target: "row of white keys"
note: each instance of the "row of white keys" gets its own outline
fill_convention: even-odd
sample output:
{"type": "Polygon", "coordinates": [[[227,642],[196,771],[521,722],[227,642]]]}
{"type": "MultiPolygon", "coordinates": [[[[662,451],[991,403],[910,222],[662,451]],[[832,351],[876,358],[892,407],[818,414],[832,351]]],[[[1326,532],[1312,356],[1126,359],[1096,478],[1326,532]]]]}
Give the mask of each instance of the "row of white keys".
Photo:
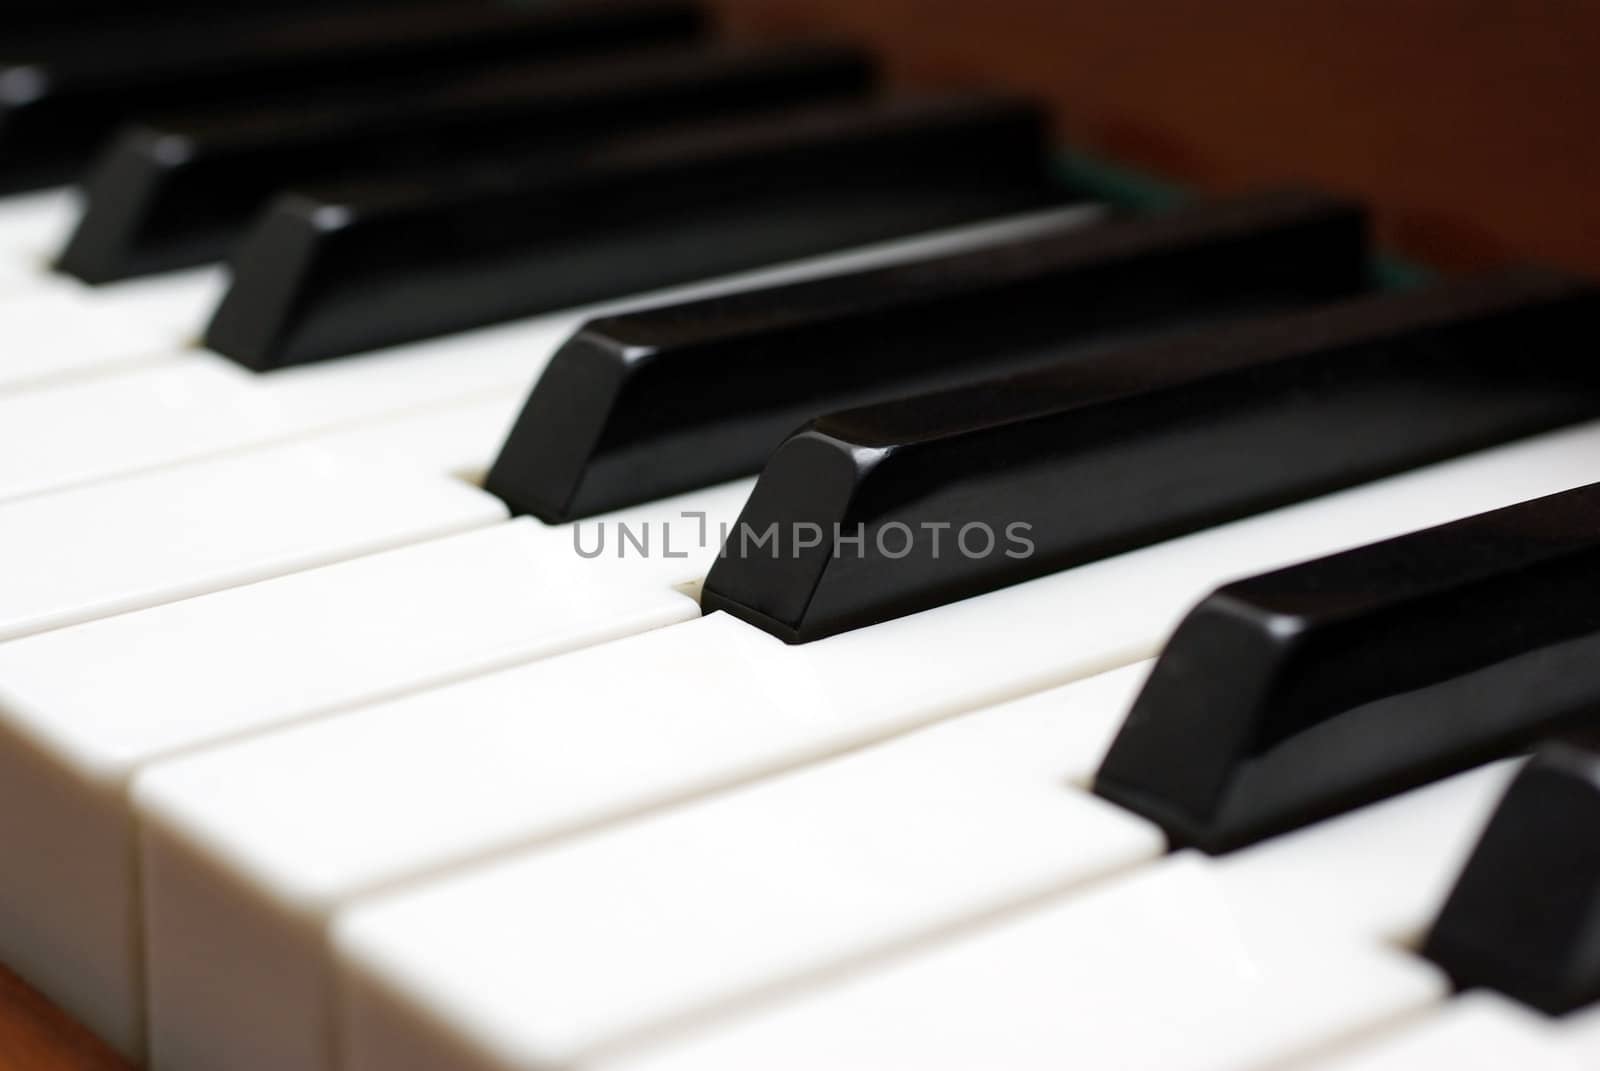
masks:
{"type": "MultiPolygon", "coordinates": [[[[749,491],[747,482],[679,497],[577,526],[550,527],[525,519],[0,645],[0,857],[33,860],[0,878],[0,960],[7,961],[129,1056],[141,1051],[134,830],[125,787],[134,771],[161,757],[373,700],[692,619],[699,607],[679,589],[702,576],[717,548],[700,533],[735,520],[749,491]],[[601,525],[653,532],[655,555],[576,557],[573,547],[583,527],[587,553],[601,525]],[[661,553],[670,527],[672,556],[661,553]]],[[[320,534],[328,520],[306,511],[320,534]]],[[[279,457],[251,458],[285,468],[279,457]]]]}
{"type": "MultiPolygon", "coordinates": [[[[596,1052],[860,961],[1156,858],[1166,846],[1159,828],[1067,784],[1056,769],[1062,724],[1073,712],[1030,703],[981,714],[913,736],[543,852],[526,853],[388,905],[356,911],[339,929],[349,957],[427,964],[423,986],[434,1023],[449,1023],[454,1008],[473,1025],[451,1032],[500,1053],[495,1060],[421,1065],[465,1070],[497,1066],[575,1066],[596,1052]],[[408,949],[389,939],[408,928],[408,949]]],[[[351,1068],[383,1068],[393,1044],[419,1053],[453,1049],[440,1032],[402,1029],[370,1009],[343,1062],[351,1068]]],[[[183,966],[164,963],[154,983],[158,1010],[198,997],[183,966]]],[[[157,941],[175,921],[158,913],[151,916],[157,941]]],[[[170,1066],[199,1066],[195,1061],[171,1060],[160,1036],[156,1050],[170,1066]]],[[[259,1003],[279,1007],[285,993],[258,993],[259,1003]]],[[[203,916],[204,929],[224,929],[232,920],[203,916]]]]}
{"type": "Polygon", "coordinates": [[[517,411],[515,399],[493,397],[279,445],[0,503],[0,555],[15,565],[0,587],[0,641],[149,607],[504,520],[507,511],[497,499],[468,484],[486,470],[517,411]]]}
{"type": "MultiPolygon", "coordinates": [[[[380,1071],[400,1052],[437,1054],[404,1065],[434,1071],[593,1066],[670,1037],[671,1028],[711,1027],[718,1011],[735,1020],[761,998],[782,1000],[784,983],[828,984],[847,969],[957,926],[972,925],[1154,852],[1160,833],[1076,788],[1116,731],[1102,710],[1125,711],[1143,670],[1117,670],[684,811],[619,828],[552,851],[533,851],[414,890],[369,900],[336,921],[336,939],[354,1014],[339,1038],[348,1071],[380,1071]],[[1099,725],[1099,740],[1078,722],[1099,725]]],[[[1210,864],[1210,885],[1267,940],[1278,925],[1291,946],[1301,933],[1345,934],[1351,946],[1378,947],[1370,911],[1357,915],[1337,898],[1354,885],[1393,916],[1453,875],[1511,771],[1493,766],[1303,832],[1291,854],[1305,866],[1287,884],[1228,859],[1210,864]]],[[[991,997],[975,991],[963,1009],[940,1009],[979,1018],[991,997]]],[[[1056,1044],[1059,1066],[1102,1066],[1056,1044]]],[[[922,1066],[916,1050],[888,1066],[922,1066]]],[[[1151,1023],[1164,1022],[1166,1008],[1149,1006],[1151,1023]]]]}
{"type": "Polygon", "coordinates": [[[8,564],[0,588],[0,639],[6,640],[210,592],[493,523],[507,517],[503,503],[483,491],[447,476],[399,471],[299,444],[182,466],[0,505],[0,556],[8,564]]]}
{"type": "MultiPolygon", "coordinates": [[[[18,298],[0,304],[0,501],[157,467],[497,393],[507,397],[524,397],[553,353],[586,319],[603,312],[803,279],[906,260],[1070,222],[1087,222],[1097,217],[1092,210],[1074,209],[1031,214],[877,245],[609,303],[266,374],[255,374],[207,350],[181,348],[177,326],[166,358],[152,352],[147,335],[153,323],[175,317],[171,289],[188,290],[197,276],[160,277],[123,284],[153,295],[145,314],[132,313],[127,302],[115,302],[109,329],[87,309],[82,331],[93,335],[96,348],[116,350],[105,375],[86,377],[89,366],[82,357],[60,360],[65,380],[39,383],[41,365],[54,361],[36,339],[81,295],[36,299],[18,298]],[[114,341],[130,316],[144,317],[127,349],[116,349],[114,341]],[[16,308],[17,337],[8,334],[6,308],[16,308]],[[21,389],[7,392],[8,375],[21,389]]],[[[198,322],[210,301],[198,299],[188,318],[198,322]]]]}
{"type": "MultiPolygon", "coordinates": [[[[1119,1071],[1232,1071],[1263,1066],[1397,1020],[1442,999],[1448,983],[1432,966],[1386,946],[1356,943],[1268,923],[1228,900],[1205,859],[1186,852],[1113,881],[727,1023],[650,1048],[589,1062],[585,1071],[725,1071],[847,1068],[916,1068],[923,1071],[1113,1068],[1119,1071]]],[[[380,1051],[386,1062],[357,1065],[403,1071],[450,1067],[532,1068],[534,1064],[454,1064],[410,1058],[397,1047],[380,1051]]],[[[369,1011],[358,989],[349,1019],[357,1032],[369,1011]]]]}
{"type": "MultiPolygon", "coordinates": [[[[1600,425],[1591,425],[1438,466],[911,617],[798,648],[720,615],[155,767],[135,787],[145,809],[151,968],[157,987],[206,963],[214,1001],[250,1000],[264,1026],[241,1039],[240,1051],[270,1054],[283,1043],[300,1059],[328,1013],[323,927],[336,910],[368,894],[517,848],[546,843],[881,740],[954,714],[987,706],[1147,657],[1191,603],[1223,580],[1592,480],[1600,425]],[[228,918],[198,946],[161,918],[228,918]],[[263,985],[249,965],[271,947],[275,977],[296,979],[290,987],[263,985]],[[289,1001],[269,1012],[264,992],[289,1001]]],[[[154,1033],[181,1052],[216,1043],[197,1004],[158,1001],[154,1033]]],[[[1098,742],[1082,750],[1095,761],[1116,715],[1102,712],[1098,742]]]]}

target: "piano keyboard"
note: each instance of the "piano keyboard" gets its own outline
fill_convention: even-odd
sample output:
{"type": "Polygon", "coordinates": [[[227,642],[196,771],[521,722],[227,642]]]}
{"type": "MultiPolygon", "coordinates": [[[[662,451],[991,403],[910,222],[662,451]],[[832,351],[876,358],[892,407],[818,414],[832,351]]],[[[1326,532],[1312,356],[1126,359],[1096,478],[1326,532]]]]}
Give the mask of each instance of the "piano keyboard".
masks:
{"type": "Polygon", "coordinates": [[[1600,1063],[1600,738],[1595,735],[1600,562],[1600,288],[1538,267],[1395,286],[1380,269],[1361,204],[1309,189],[1155,207],[1061,160],[1031,102],[969,91],[922,97],[883,87],[871,57],[847,43],[728,44],[693,0],[284,4],[270,15],[171,1],[130,13],[88,1],[19,7],[0,77],[0,675],[0,960],[134,1065],[165,1071],[737,1071],[756,1068],[1378,1071],[1422,1067],[1578,1069],[1600,1063]]]}

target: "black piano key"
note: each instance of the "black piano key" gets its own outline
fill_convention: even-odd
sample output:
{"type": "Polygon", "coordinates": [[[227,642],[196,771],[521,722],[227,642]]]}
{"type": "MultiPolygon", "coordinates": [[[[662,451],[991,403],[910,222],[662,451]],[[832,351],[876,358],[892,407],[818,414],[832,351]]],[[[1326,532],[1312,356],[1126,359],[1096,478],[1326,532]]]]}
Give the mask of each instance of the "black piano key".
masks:
{"type": "Polygon", "coordinates": [[[960,599],[1600,413],[1600,371],[1591,354],[1600,337],[1600,291],[1567,277],[1527,270],[1339,303],[1317,311],[1232,323],[962,389],[829,415],[789,439],[770,460],[702,594],[706,611],[727,610],[790,642],[804,642],[960,599]],[[781,542],[759,544],[771,530],[781,542]]]}
{"type": "Polygon", "coordinates": [[[488,488],[518,510],[557,524],[754,473],[789,432],[821,413],[1039,367],[1129,332],[1352,295],[1364,286],[1367,251],[1365,216],[1354,203],[1312,193],[1282,192],[1219,202],[1161,216],[1087,227],[1067,224],[1051,233],[906,265],[611,317],[592,322],[554,356],[489,475],[488,488]]]}
{"type": "Polygon", "coordinates": [[[86,182],[87,211],[57,266],[84,281],[97,283],[218,260],[269,196],[286,187],[414,168],[442,159],[516,146],[521,152],[551,151],[675,121],[739,115],[787,105],[863,97],[873,84],[872,63],[859,49],[820,45],[749,49],[677,48],[570,64],[510,67],[458,77],[439,87],[319,104],[315,100],[207,119],[141,124],[122,132],[86,182]]]}
{"type": "MultiPolygon", "coordinates": [[[[1097,775],[1096,792],[1160,823],[1175,842],[1218,853],[1380,799],[1524,747],[1531,741],[1563,732],[1600,713],[1600,601],[1592,597],[1600,575],[1600,484],[1484,514],[1225,586],[1192,611],[1174,634],[1097,775]]],[[[1542,340],[1532,339],[1525,349],[1508,346],[1513,361],[1536,356],[1542,340]]]]}
{"type": "Polygon", "coordinates": [[[33,54],[0,49],[12,58],[0,62],[0,194],[70,181],[106,136],[125,120],[168,109],[217,108],[228,104],[386,80],[397,85],[415,84],[419,71],[460,68],[497,59],[585,55],[658,41],[686,40],[702,33],[705,17],[693,0],[555,0],[526,8],[440,2],[374,11],[299,12],[272,19],[228,12],[70,36],[33,54]]]}
{"type": "Polygon", "coordinates": [[[1444,969],[1459,988],[1491,988],[1550,1015],[1562,1015],[1600,1000],[1600,867],[1600,754],[1560,745],[1547,748],[1522,769],[1492,818],[1424,943],[1423,953],[1444,969]]]}
{"type": "Polygon", "coordinates": [[[233,260],[234,281],[206,335],[209,346],[258,371],[332,357],[705,278],[1052,203],[1064,195],[1053,178],[1042,116],[1035,107],[1011,100],[963,99],[817,108],[623,139],[556,161],[544,156],[531,163],[487,160],[466,177],[425,175],[384,185],[279,200],[246,239],[233,260]]]}

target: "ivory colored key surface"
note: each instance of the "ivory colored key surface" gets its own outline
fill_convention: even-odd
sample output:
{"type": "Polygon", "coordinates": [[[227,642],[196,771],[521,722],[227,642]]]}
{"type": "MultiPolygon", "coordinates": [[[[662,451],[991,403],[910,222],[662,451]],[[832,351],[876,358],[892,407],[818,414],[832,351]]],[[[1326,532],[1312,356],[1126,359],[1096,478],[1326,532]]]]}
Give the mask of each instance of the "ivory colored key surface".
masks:
{"type": "MultiPolygon", "coordinates": [[[[377,1071],[390,1052],[482,1052],[478,1064],[416,1064],[433,1070],[578,1066],[624,1045],[650,1045],[696,1016],[706,1025],[762,997],[777,999],[805,967],[824,980],[875,953],[954,927],[1068,886],[1117,842],[1104,830],[1063,826],[1082,810],[1080,789],[1068,788],[1063,768],[1081,765],[1079,720],[1126,687],[1127,668],[946,725],[847,759],[546,852],[534,852],[395,896],[374,898],[345,912],[335,925],[339,952],[362,1011],[341,1038],[349,1068],[377,1071]]],[[[1310,864],[1288,885],[1272,884],[1277,872],[1212,873],[1246,913],[1373,946],[1378,939],[1324,908],[1351,887],[1404,900],[1416,885],[1437,885],[1457,859],[1437,848],[1466,842],[1505,781],[1505,771],[1491,769],[1374,809],[1355,832],[1336,828],[1294,858],[1310,864]],[[1311,897],[1296,895],[1321,878],[1323,891],[1311,897]]],[[[1117,815],[1121,829],[1147,852],[1165,840],[1117,815]]]]}
{"type": "Polygon", "coordinates": [[[41,274],[50,257],[60,248],[75,226],[82,210],[78,192],[66,186],[29,193],[12,195],[0,199],[0,259],[20,262],[39,270],[41,274]]]}
{"type": "Polygon", "coordinates": [[[1549,1018],[1499,996],[1476,991],[1454,999],[1415,1022],[1402,1024],[1393,1030],[1353,1044],[1328,1057],[1295,1064],[1288,1071],[1470,1071],[1581,1071],[1585,1066],[1561,1027],[1549,1018]]]}
{"type": "Polygon", "coordinates": [[[0,560],[7,562],[0,588],[0,639],[9,639],[238,585],[493,522],[506,516],[502,503],[474,488],[442,476],[396,472],[308,447],[292,446],[181,466],[92,487],[47,494],[0,506],[0,560]]]}
{"type": "Polygon", "coordinates": [[[46,383],[173,360],[197,334],[199,325],[194,313],[213,302],[226,282],[221,270],[199,270],[94,289],[67,279],[47,275],[45,283],[17,294],[0,290],[0,396],[46,383]]]}
{"type": "MultiPolygon", "coordinates": [[[[258,1053],[262,1066],[299,1066],[318,1051],[328,997],[322,918],[344,901],[511,849],[545,842],[880,740],[943,718],[1072,681],[1148,656],[1191,603],[1226,579],[1592,479],[1600,426],[1590,425],[1392,479],[907,618],[795,648],[721,614],[152,768],[137,788],[145,816],[155,1050],[183,1062],[258,1053]],[[162,985],[208,994],[206,1001],[160,999],[162,985]],[[190,924],[201,905],[216,925],[198,938],[190,924]],[[220,1009],[242,1006],[248,996],[252,1017],[242,1024],[220,1009]],[[287,1004],[268,1007],[262,992],[284,994],[287,1004]],[[186,983],[197,969],[204,985],[186,983]]],[[[1085,745],[1080,775],[1085,780],[1099,752],[1085,745]]]]}
{"type": "MultiPolygon", "coordinates": [[[[151,368],[126,367],[143,348],[119,356],[111,374],[6,394],[4,388],[11,348],[0,304],[0,500],[99,480],[185,460],[501,392],[524,396],[555,349],[596,312],[772,284],[938,253],[1073,220],[1093,221],[1093,209],[1032,214],[870,247],[608,304],[260,376],[206,350],[175,351],[151,368]]],[[[165,276],[118,285],[146,288],[166,316],[174,307],[163,287],[177,277],[165,276]]],[[[38,377],[39,360],[21,357],[15,365],[18,380],[38,377]]],[[[79,376],[99,366],[78,365],[79,376]]]]}
{"type": "Polygon", "coordinates": [[[0,876],[0,957],[126,1052],[139,1051],[140,1008],[134,834],[124,786],[137,768],[161,756],[402,692],[693,618],[699,608],[676,588],[702,575],[717,544],[698,541],[702,516],[711,529],[736,517],[748,487],[733,485],[630,511],[603,523],[655,530],[655,556],[579,556],[572,531],[523,520],[0,645],[0,857],[32,860],[0,876]],[[662,553],[663,526],[673,525],[673,557],[662,553]]]}
{"type": "MultiPolygon", "coordinates": [[[[1441,998],[1447,987],[1438,972],[1392,948],[1325,938],[1306,928],[1293,934],[1231,901],[1204,862],[1188,853],[894,963],[658,1048],[588,1061],[584,1071],[749,1071],[808,1071],[821,1067],[1041,1071],[1065,1068],[1115,1068],[1119,1071],[1228,1071],[1265,1066],[1390,1023],[1441,998]]],[[[399,1047],[367,1053],[358,1067],[411,1071],[446,1066],[533,1067],[533,1063],[451,1064],[452,1052],[408,1053],[399,1047]]],[[[373,1010],[369,994],[359,991],[352,997],[351,1021],[359,1025],[373,1010]]]]}
{"type": "MultiPolygon", "coordinates": [[[[408,999],[432,1009],[435,1031],[411,1016],[369,1016],[344,1043],[350,1067],[382,1067],[364,1054],[396,1048],[433,1052],[445,1033],[466,1037],[499,1058],[460,1067],[580,1065],[588,1055],[717,1010],[722,1006],[991,916],[1159,855],[1165,842],[1156,828],[1093,800],[1059,775],[1060,725],[1075,714],[1069,702],[1047,710],[1036,704],[988,712],[651,820],[635,822],[561,848],[527,854],[417,891],[355,908],[335,926],[343,953],[358,975],[403,981],[408,999]]],[[[160,988],[171,976],[157,975],[159,1009],[194,999],[193,991],[160,988]]]]}

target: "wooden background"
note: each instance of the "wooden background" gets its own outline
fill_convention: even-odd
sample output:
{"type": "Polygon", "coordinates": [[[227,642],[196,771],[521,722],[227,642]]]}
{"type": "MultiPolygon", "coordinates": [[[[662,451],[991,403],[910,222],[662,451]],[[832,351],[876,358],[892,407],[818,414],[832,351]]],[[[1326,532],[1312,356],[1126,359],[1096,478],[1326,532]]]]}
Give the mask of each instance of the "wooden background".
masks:
{"type": "MultiPolygon", "coordinates": [[[[741,35],[840,34],[878,45],[898,81],[911,84],[1000,86],[1036,93],[1053,103],[1064,139],[1215,192],[1291,180],[1306,180],[1370,198],[1381,209],[1384,237],[1400,250],[1452,269],[1536,258],[1600,274],[1600,137],[1600,0],[713,0],[741,35]]],[[[0,969],[0,1069],[7,1071],[110,1071],[122,1065],[0,969]]]]}
{"type": "Polygon", "coordinates": [[[1041,95],[1053,103],[1064,139],[1218,192],[1282,180],[1314,180],[1343,192],[1367,194],[1382,210],[1384,236],[1392,245],[1447,267],[1476,266],[1513,259],[1539,259],[1600,274],[1600,3],[1595,0],[715,0],[738,31],[749,34],[838,32],[877,44],[899,80],[924,84],[999,85],[1041,95]]]}

